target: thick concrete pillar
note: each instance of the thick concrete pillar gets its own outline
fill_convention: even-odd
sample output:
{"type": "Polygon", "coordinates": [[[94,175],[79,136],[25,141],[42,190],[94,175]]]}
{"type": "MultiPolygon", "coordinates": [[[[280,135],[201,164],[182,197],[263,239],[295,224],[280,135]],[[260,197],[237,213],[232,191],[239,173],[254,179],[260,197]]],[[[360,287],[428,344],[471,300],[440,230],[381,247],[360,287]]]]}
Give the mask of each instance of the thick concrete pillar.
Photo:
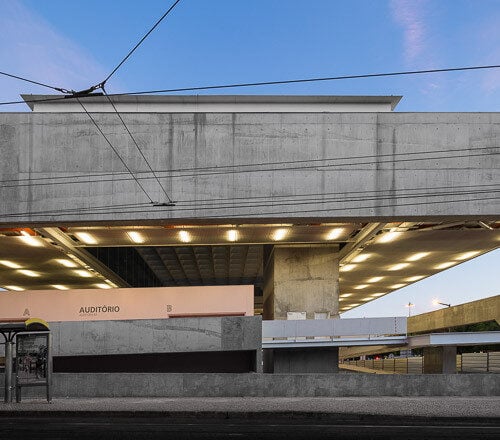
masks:
{"type": "MultiPolygon", "coordinates": [[[[263,319],[292,319],[302,313],[307,319],[330,318],[337,317],[339,308],[339,294],[338,245],[309,245],[305,246],[275,246],[265,251],[263,319]]],[[[264,371],[278,373],[325,373],[338,372],[338,348],[334,347],[326,348],[303,348],[266,350],[264,357],[264,371]]]]}
{"type": "Polygon", "coordinates": [[[426,374],[452,374],[456,373],[456,346],[444,346],[440,347],[424,347],[423,352],[423,372],[426,374]]]}
{"type": "Polygon", "coordinates": [[[339,303],[339,294],[338,245],[306,245],[304,246],[275,246],[268,254],[264,269],[264,319],[287,319],[287,312],[306,312],[307,319],[313,319],[318,316],[329,317],[334,317],[338,315],[339,303]]]}

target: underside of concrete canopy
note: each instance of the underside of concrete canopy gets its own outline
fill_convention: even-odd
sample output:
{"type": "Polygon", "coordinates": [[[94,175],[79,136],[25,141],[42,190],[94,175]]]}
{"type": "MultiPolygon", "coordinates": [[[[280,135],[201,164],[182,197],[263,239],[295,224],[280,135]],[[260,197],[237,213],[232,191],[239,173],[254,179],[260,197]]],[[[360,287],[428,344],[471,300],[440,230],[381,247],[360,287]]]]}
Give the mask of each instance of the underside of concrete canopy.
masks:
{"type": "Polygon", "coordinates": [[[278,96],[194,96],[111,97],[125,126],[105,96],[93,96],[79,99],[25,95],[33,113],[0,113],[0,286],[8,290],[18,290],[249,284],[255,286],[255,310],[261,314],[266,299],[271,317],[286,318],[288,312],[305,312],[307,317],[336,315],[500,246],[500,113],[392,113],[400,97],[278,96]]]}

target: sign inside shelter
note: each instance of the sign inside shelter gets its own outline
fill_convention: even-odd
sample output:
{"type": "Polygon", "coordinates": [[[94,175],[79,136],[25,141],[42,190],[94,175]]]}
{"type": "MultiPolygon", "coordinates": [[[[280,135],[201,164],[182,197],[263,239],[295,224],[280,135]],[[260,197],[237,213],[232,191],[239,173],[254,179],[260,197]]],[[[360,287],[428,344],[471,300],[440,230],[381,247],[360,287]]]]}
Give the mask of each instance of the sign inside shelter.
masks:
{"type": "Polygon", "coordinates": [[[22,383],[31,383],[47,377],[48,342],[48,334],[18,334],[16,341],[16,368],[17,380],[22,383]]]}
{"type": "Polygon", "coordinates": [[[253,286],[202,286],[196,287],[125,288],[121,289],[79,289],[63,291],[55,290],[40,290],[16,292],[4,292],[0,297],[0,310],[7,316],[22,316],[28,311],[29,315],[39,317],[49,322],[66,321],[146,319],[156,319],[189,316],[252,316],[254,307],[253,286]]]}

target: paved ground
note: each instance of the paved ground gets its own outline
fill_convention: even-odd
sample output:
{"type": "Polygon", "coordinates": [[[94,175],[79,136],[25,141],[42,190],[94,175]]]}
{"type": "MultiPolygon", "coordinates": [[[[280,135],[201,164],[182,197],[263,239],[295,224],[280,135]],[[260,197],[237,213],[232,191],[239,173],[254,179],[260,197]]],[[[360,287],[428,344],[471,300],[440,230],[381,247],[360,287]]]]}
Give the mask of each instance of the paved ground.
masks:
{"type": "Polygon", "coordinates": [[[19,404],[0,404],[0,438],[33,439],[135,439],[200,439],[226,438],[287,440],[304,439],[406,439],[500,439],[500,397],[459,398],[455,397],[413,398],[379,397],[375,398],[246,398],[131,398],[55,399],[52,404],[39,400],[26,400],[19,404]]]}
{"type": "Polygon", "coordinates": [[[0,416],[15,413],[47,412],[54,413],[82,412],[143,413],[169,413],[184,414],[205,412],[216,413],[239,413],[239,415],[253,413],[273,413],[360,414],[390,416],[445,417],[450,418],[463,417],[500,418],[500,396],[494,397],[428,397],[330,398],[319,397],[313,398],[261,398],[257,397],[225,398],[124,398],[56,399],[50,404],[42,400],[24,400],[19,404],[0,404],[0,416]]]}

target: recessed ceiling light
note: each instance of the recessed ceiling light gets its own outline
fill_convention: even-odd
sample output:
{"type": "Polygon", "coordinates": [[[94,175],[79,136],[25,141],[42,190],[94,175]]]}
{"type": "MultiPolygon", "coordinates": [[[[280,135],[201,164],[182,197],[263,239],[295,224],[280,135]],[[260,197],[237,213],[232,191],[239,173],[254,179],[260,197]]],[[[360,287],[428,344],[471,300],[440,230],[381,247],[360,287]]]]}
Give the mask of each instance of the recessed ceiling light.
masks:
{"type": "Polygon", "coordinates": [[[471,251],[462,254],[455,258],[455,259],[460,261],[469,259],[474,257],[481,253],[479,252],[481,251],[471,251]]]}
{"type": "Polygon", "coordinates": [[[286,229],[276,229],[272,235],[272,239],[275,241],[279,241],[284,239],[288,233],[288,230],[286,229]]]}
{"type": "Polygon", "coordinates": [[[414,282],[424,278],[426,276],[422,275],[417,275],[419,276],[413,276],[405,279],[405,281],[410,282],[414,282]]]}
{"type": "Polygon", "coordinates": [[[359,285],[354,288],[358,290],[364,289],[369,286],[366,284],[362,285],[359,285]]]}
{"type": "Polygon", "coordinates": [[[28,235],[26,236],[19,237],[22,241],[28,245],[36,247],[40,247],[43,246],[43,241],[39,238],[28,235]]]}
{"type": "Polygon", "coordinates": [[[17,271],[27,276],[34,277],[39,277],[40,275],[39,273],[29,270],[21,269],[17,271]]]}
{"type": "Polygon", "coordinates": [[[191,235],[186,231],[185,230],[181,230],[180,232],[179,230],[179,237],[180,241],[187,243],[191,241],[191,235]]]}
{"type": "Polygon", "coordinates": [[[362,253],[364,254],[360,254],[355,257],[351,259],[351,262],[358,263],[366,261],[367,259],[371,257],[371,254],[367,253],[362,253]]]}
{"type": "Polygon", "coordinates": [[[367,280],[368,283],[375,283],[382,280],[385,277],[381,276],[376,276],[378,277],[373,277],[367,280]]]}
{"type": "Polygon", "coordinates": [[[344,231],[344,229],[342,228],[335,228],[331,230],[330,230],[327,235],[326,238],[328,240],[334,240],[340,237],[344,231]]]}
{"type": "Polygon", "coordinates": [[[420,252],[418,253],[412,254],[411,256],[407,258],[407,261],[417,261],[431,254],[429,253],[431,252],[420,252]]]}
{"type": "Polygon", "coordinates": [[[227,239],[232,242],[235,242],[238,238],[238,231],[233,229],[234,230],[231,230],[227,231],[227,239]]]}
{"type": "Polygon", "coordinates": [[[377,240],[378,243],[387,243],[392,241],[399,237],[402,234],[398,232],[387,232],[382,234],[381,234],[377,240]]]}
{"type": "Polygon", "coordinates": [[[375,293],[370,296],[374,297],[379,297],[385,295],[385,293],[375,293]]]}
{"type": "Polygon", "coordinates": [[[22,266],[16,263],[9,260],[0,260],[0,264],[1,264],[7,267],[14,269],[20,269],[22,266]]]}
{"type": "Polygon", "coordinates": [[[128,231],[127,234],[129,236],[130,240],[136,243],[140,244],[145,242],[145,240],[144,236],[140,233],[136,231],[128,231]]]}
{"type": "Polygon", "coordinates": [[[97,240],[93,236],[86,232],[76,232],[74,235],[81,241],[87,244],[97,244],[97,240]]]}
{"type": "Polygon", "coordinates": [[[395,271],[403,269],[409,266],[411,264],[407,263],[400,263],[389,267],[388,270],[391,271],[395,271]]]}
{"type": "Polygon", "coordinates": [[[88,278],[94,276],[89,271],[83,270],[74,270],[74,272],[78,275],[82,277],[88,278]]]}
{"type": "Polygon", "coordinates": [[[346,298],[352,296],[352,293],[344,293],[346,294],[342,294],[341,293],[340,298],[346,298]]]}
{"type": "Polygon", "coordinates": [[[345,264],[347,265],[340,266],[339,271],[343,272],[347,272],[352,270],[357,266],[354,264],[345,264]]]}
{"type": "Polygon", "coordinates": [[[11,285],[6,285],[5,288],[9,290],[18,291],[24,291],[25,289],[19,286],[11,285]]]}
{"type": "Polygon", "coordinates": [[[350,304],[351,308],[357,306],[361,305],[358,303],[353,303],[355,304],[350,304]]]}
{"type": "Polygon", "coordinates": [[[62,290],[68,290],[70,289],[66,286],[58,284],[55,284],[51,286],[55,288],[55,289],[62,290]]]}
{"type": "Polygon", "coordinates": [[[361,300],[361,301],[366,302],[374,299],[372,298],[374,297],[368,296],[370,297],[366,297],[362,299],[361,300]]]}
{"type": "Polygon", "coordinates": [[[58,259],[54,260],[56,261],[60,264],[66,267],[72,268],[77,267],[77,264],[74,262],[70,260],[64,259],[58,259]]]}
{"type": "Polygon", "coordinates": [[[398,289],[403,287],[407,285],[405,284],[395,284],[391,286],[390,287],[394,289],[398,289]]]}
{"type": "Polygon", "coordinates": [[[442,263],[434,267],[436,269],[445,269],[450,267],[458,263],[454,262],[444,262],[446,263],[442,263]]]}
{"type": "Polygon", "coordinates": [[[101,289],[111,289],[111,286],[107,284],[103,283],[99,283],[95,284],[95,286],[101,289]]]}

